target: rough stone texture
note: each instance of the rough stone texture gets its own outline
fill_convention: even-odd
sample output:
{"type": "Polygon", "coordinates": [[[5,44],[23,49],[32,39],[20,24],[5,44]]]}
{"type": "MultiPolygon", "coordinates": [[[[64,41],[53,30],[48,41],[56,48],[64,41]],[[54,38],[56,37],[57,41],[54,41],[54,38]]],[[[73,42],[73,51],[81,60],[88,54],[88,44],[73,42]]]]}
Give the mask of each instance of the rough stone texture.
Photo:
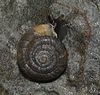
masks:
{"type": "Polygon", "coordinates": [[[1,83],[0,90],[0,95],[53,95],[99,95],[100,93],[100,0],[0,0],[0,85],[1,83]],[[23,77],[22,76],[19,71],[16,62],[16,47],[17,43],[21,37],[25,32],[28,32],[31,27],[32,26],[39,23],[45,23],[47,22],[46,15],[52,12],[55,18],[63,14],[65,15],[65,19],[68,23],[67,24],[67,31],[66,36],[63,41],[65,45],[69,52],[68,68],[67,69],[65,74],[55,81],[50,83],[42,84],[31,82],[27,80],[23,77]]]}

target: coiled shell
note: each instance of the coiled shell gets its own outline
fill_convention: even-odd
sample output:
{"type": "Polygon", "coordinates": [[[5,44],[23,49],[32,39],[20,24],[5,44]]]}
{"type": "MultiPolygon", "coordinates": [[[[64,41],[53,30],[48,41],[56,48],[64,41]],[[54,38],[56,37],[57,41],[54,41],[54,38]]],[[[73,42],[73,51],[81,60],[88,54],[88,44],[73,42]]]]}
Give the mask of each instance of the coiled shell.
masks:
{"type": "Polygon", "coordinates": [[[62,75],[60,74],[63,74],[66,69],[67,65],[67,60],[68,56],[67,51],[62,43],[57,38],[49,36],[37,36],[33,34],[35,33],[31,32],[27,32],[29,33],[25,33],[21,39],[18,44],[17,51],[17,62],[19,69],[21,72],[23,76],[32,81],[37,82],[50,82],[56,79],[62,75]]]}

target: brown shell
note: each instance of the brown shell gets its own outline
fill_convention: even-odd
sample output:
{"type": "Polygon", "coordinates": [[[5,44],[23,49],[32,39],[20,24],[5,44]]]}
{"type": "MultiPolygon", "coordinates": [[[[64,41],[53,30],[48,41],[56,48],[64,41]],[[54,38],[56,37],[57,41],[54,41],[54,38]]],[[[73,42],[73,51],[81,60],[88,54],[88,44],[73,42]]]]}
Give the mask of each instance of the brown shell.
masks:
{"type": "Polygon", "coordinates": [[[50,82],[56,79],[62,75],[66,69],[67,65],[67,60],[68,56],[67,51],[62,43],[57,38],[48,36],[37,36],[33,34],[35,33],[31,32],[27,32],[29,33],[25,33],[21,39],[18,44],[17,53],[17,62],[19,69],[21,72],[23,76],[32,81],[37,82],[50,82]]]}

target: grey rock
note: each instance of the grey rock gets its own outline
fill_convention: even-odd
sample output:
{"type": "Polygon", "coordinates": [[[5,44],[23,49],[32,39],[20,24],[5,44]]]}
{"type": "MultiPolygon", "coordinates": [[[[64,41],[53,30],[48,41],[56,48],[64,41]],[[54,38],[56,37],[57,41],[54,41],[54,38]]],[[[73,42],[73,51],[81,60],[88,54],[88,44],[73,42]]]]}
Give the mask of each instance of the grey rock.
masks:
{"type": "MultiPolygon", "coordinates": [[[[7,89],[7,94],[9,91],[9,95],[99,95],[100,91],[100,1],[98,0],[45,0],[0,0],[0,83],[2,87],[0,85],[0,95],[3,95],[1,91],[5,88],[4,93],[7,89]],[[32,26],[41,23],[48,23],[48,21],[46,17],[51,11],[55,18],[59,17],[62,13],[63,14],[65,15],[65,20],[67,23],[67,28],[66,35],[62,42],[63,42],[69,54],[68,63],[68,67],[66,71],[60,78],[53,82],[45,84],[41,84],[33,82],[31,82],[24,78],[19,71],[16,61],[17,44],[19,40],[24,33],[29,31],[32,26]],[[91,29],[92,34],[90,38],[90,39],[85,38],[83,34],[84,34],[85,31],[90,31],[91,29]],[[84,18],[81,14],[86,12],[87,17],[84,21],[84,18]],[[85,48],[80,46],[85,44],[86,42],[90,43],[85,48]],[[85,21],[87,19],[91,27],[89,28],[85,21]]],[[[66,29],[61,29],[62,32],[66,29]]]]}

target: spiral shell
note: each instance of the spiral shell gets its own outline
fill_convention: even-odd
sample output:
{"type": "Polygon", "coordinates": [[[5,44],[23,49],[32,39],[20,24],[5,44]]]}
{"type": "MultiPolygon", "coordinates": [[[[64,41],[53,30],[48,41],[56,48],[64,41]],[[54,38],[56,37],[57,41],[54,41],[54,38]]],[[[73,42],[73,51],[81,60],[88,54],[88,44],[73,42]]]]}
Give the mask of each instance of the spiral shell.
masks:
{"type": "Polygon", "coordinates": [[[56,79],[61,76],[62,73],[66,70],[67,64],[67,60],[68,56],[67,51],[64,46],[56,37],[48,36],[38,36],[33,34],[35,33],[31,32],[27,32],[29,33],[25,33],[21,39],[18,44],[17,53],[17,62],[19,69],[21,72],[23,76],[32,81],[37,82],[50,82],[56,79]]]}

